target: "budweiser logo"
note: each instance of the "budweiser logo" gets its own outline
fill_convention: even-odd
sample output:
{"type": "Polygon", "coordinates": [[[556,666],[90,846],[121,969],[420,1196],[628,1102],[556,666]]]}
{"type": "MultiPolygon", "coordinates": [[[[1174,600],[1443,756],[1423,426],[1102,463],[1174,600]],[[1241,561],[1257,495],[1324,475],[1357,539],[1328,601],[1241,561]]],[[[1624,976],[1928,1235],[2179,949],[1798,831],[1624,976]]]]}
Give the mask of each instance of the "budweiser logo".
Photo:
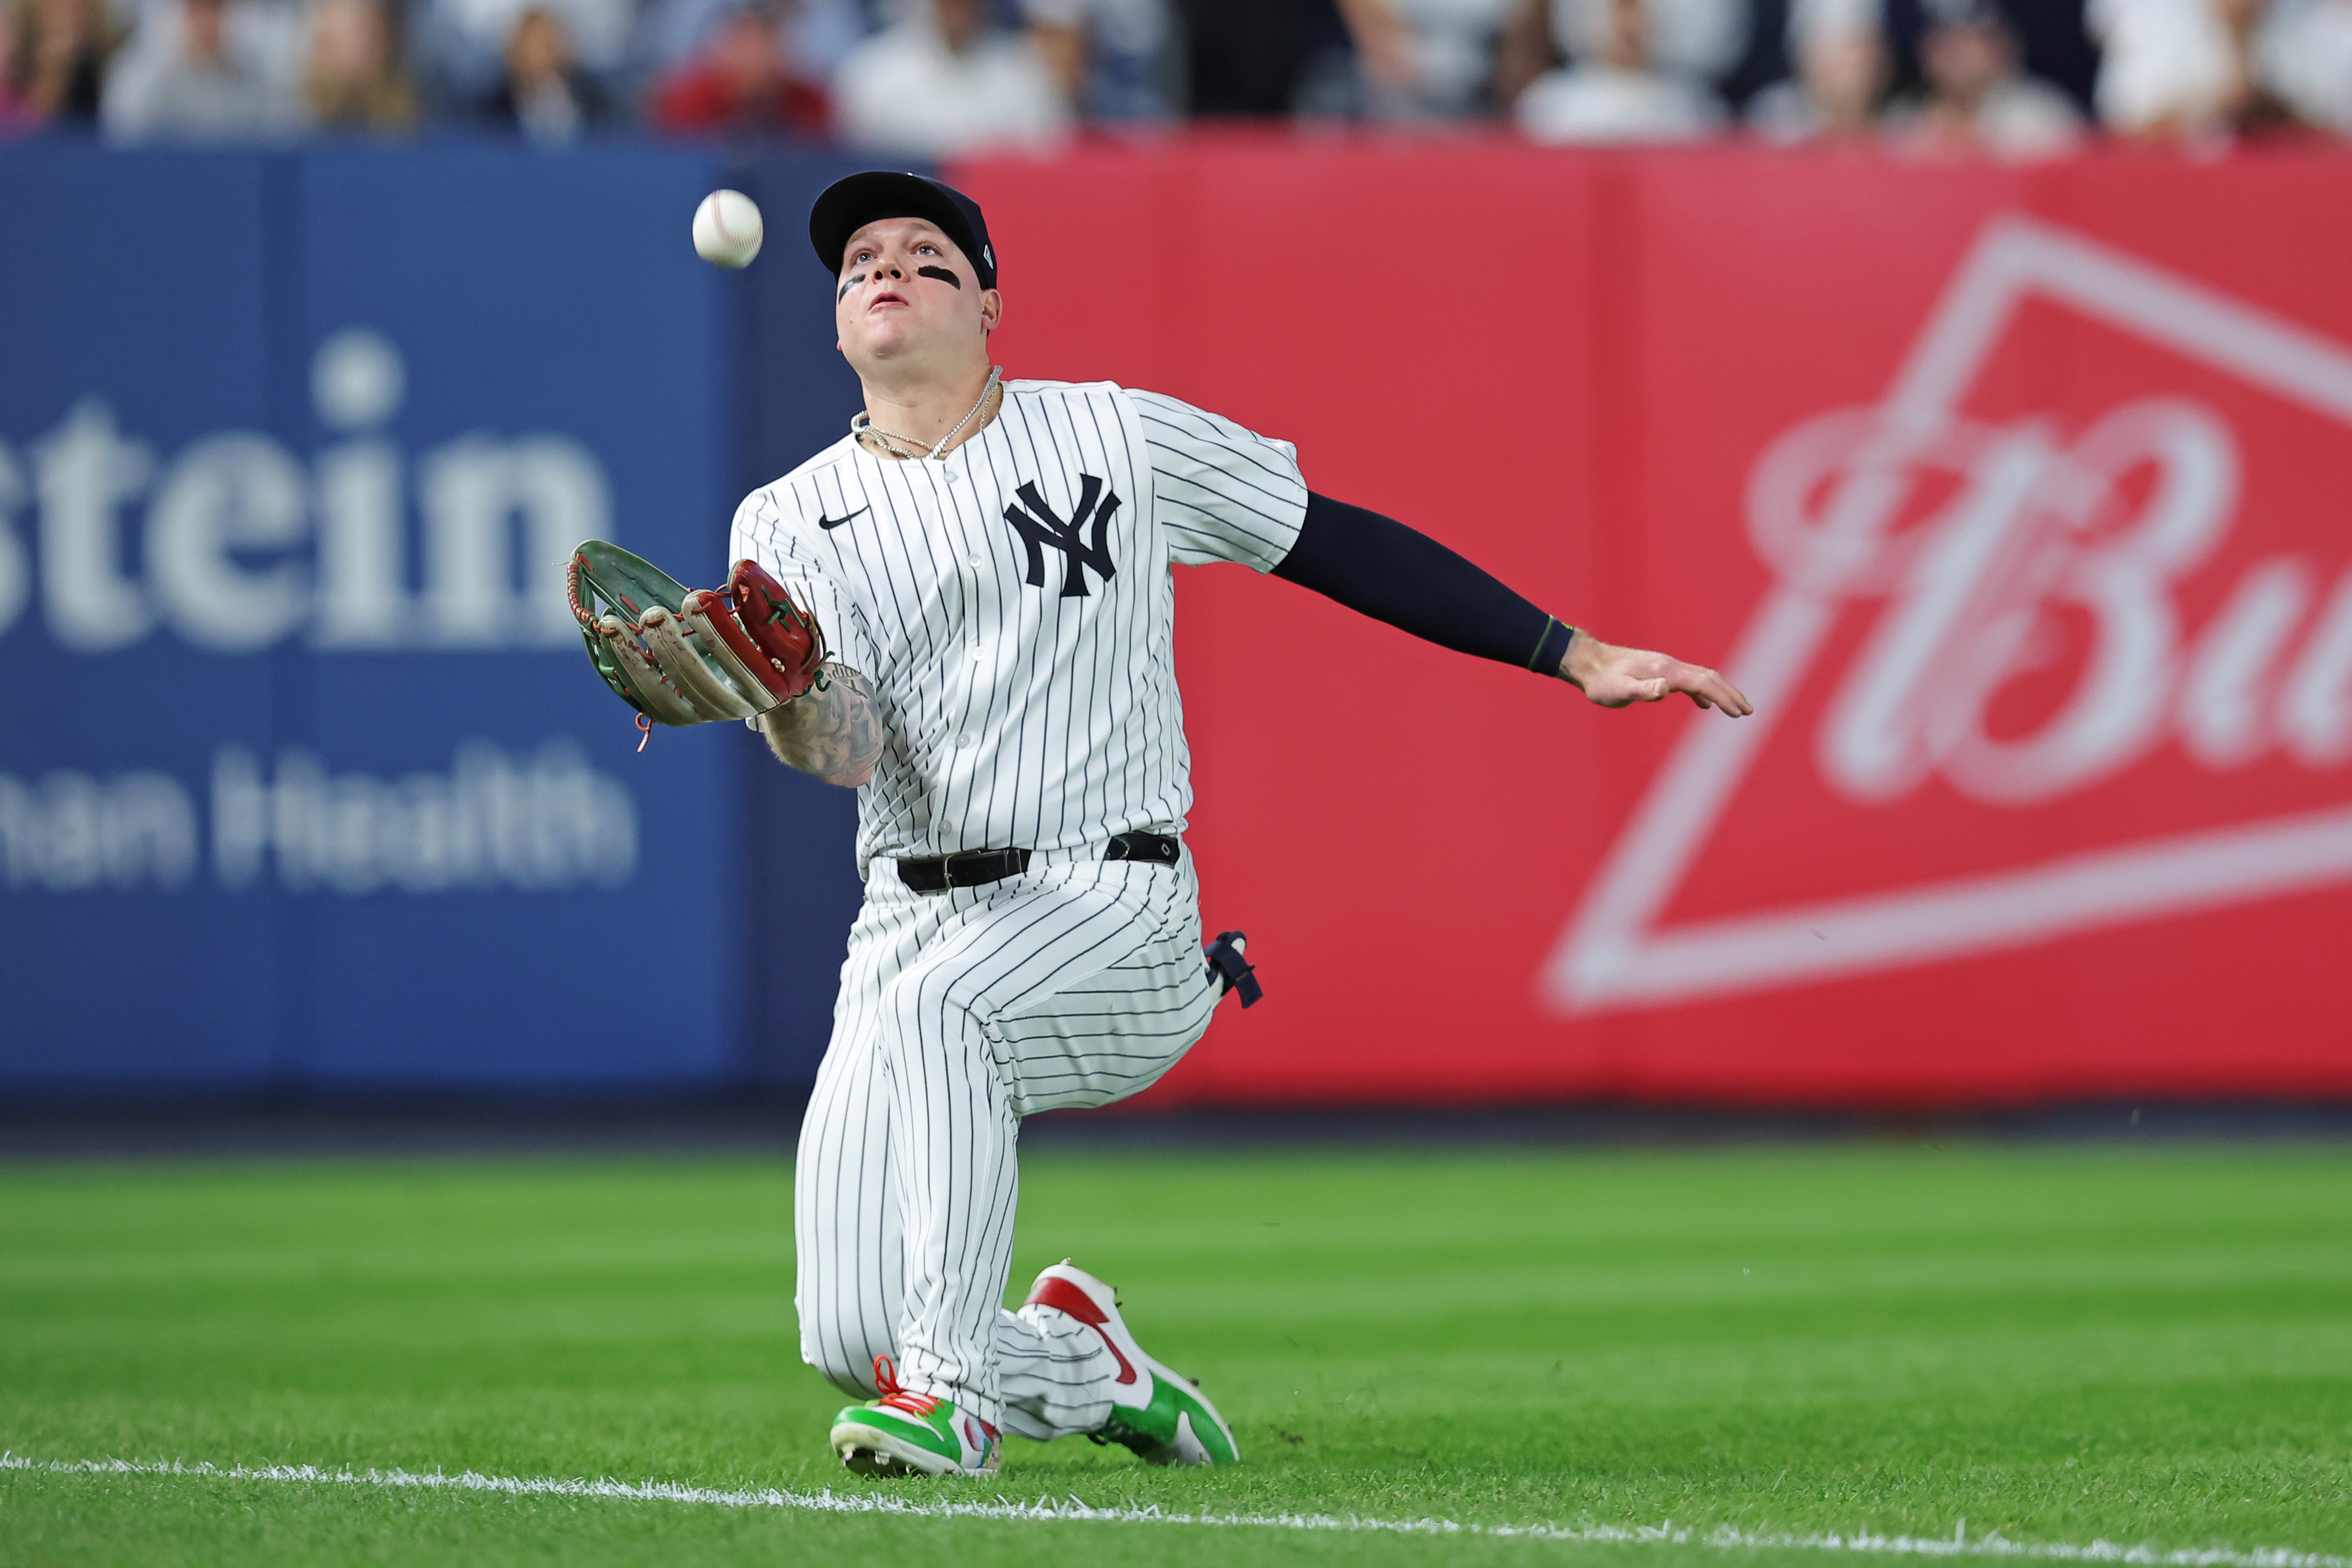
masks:
{"type": "Polygon", "coordinates": [[[1880,406],[1821,416],[1785,433],[1754,465],[1747,494],[1747,533],[1777,578],[1726,666],[1759,707],[1754,721],[1691,723],[1601,866],[1544,974],[1546,1001],[1567,1013],[1664,1004],[1914,964],[2352,880],[2352,815],[2325,775],[2352,761],[2352,570],[2293,551],[2229,552],[2248,479],[2239,428],[2201,381],[2275,403],[2306,424],[2352,425],[2352,351],[2253,307],[2065,231],[2011,216],[1989,225],[1948,287],[1880,406]],[[1790,766],[1775,728],[1801,724],[1814,787],[1845,813],[1963,808],[2022,816],[2096,803],[2168,754],[2209,773],[2283,763],[2311,775],[2318,800],[2279,810],[2276,792],[2215,822],[2115,838],[2093,829],[2070,851],[1735,913],[1676,919],[1669,910],[1764,758],[1790,766]],[[2123,375],[2123,393],[2088,420],[2033,411],[1986,414],[1981,386],[2028,312],[2056,310],[2195,374],[2123,375]]]}

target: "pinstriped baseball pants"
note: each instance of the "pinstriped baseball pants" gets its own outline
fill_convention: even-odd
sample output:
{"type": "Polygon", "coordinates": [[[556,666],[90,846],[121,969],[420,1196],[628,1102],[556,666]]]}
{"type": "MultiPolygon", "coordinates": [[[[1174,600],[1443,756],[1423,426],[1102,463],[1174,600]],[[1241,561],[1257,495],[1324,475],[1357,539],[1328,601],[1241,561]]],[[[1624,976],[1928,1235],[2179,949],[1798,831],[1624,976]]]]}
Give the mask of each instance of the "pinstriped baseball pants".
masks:
{"type": "Polygon", "coordinates": [[[801,1131],[795,1180],[796,1302],[803,1359],[845,1390],[870,1398],[875,1356],[890,1354],[905,1387],[950,1397],[997,1426],[1038,1438],[1096,1429],[1108,1417],[1114,1363],[1097,1335],[1056,1314],[1004,1310],[1017,1199],[1018,1119],[1039,1110],[1106,1104],[1149,1087],[1204,1032],[1219,994],[1202,963],[1195,878],[1188,854],[1178,867],[1087,860],[1046,865],[993,885],[924,896],[905,888],[890,864],[877,862],[848,946],[833,1034],[801,1131]]]}

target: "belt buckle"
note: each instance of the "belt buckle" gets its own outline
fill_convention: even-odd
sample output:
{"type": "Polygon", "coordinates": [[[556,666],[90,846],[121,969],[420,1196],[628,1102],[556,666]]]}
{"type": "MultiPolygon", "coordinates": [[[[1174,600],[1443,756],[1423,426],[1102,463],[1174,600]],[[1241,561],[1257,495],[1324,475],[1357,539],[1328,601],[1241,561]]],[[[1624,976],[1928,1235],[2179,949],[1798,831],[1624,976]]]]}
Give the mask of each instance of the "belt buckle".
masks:
{"type": "MultiPolygon", "coordinates": [[[[960,885],[957,879],[955,868],[958,860],[970,852],[957,852],[941,858],[940,864],[943,886],[942,890],[955,890],[960,885]]],[[[967,887],[977,884],[960,884],[967,887]]]]}

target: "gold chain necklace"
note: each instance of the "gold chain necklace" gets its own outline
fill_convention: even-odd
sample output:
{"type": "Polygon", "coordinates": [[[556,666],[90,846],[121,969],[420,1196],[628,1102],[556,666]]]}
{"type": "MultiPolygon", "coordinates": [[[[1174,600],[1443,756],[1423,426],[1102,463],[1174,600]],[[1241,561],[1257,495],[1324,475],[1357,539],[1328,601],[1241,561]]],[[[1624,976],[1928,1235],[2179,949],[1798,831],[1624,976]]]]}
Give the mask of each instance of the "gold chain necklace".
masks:
{"type": "Polygon", "coordinates": [[[906,450],[892,443],[902,443],[904,447],[921,448],[923,443],[874,426],[869,414],[862,410],[849,422],[855,438],[871,437],[891,455],[903,459],[942,459],[954,440],[979,414],[1000,386],[1002,366],[992,365],[982,393],[971,410],[934,446],[926,450],[906,450]]]}

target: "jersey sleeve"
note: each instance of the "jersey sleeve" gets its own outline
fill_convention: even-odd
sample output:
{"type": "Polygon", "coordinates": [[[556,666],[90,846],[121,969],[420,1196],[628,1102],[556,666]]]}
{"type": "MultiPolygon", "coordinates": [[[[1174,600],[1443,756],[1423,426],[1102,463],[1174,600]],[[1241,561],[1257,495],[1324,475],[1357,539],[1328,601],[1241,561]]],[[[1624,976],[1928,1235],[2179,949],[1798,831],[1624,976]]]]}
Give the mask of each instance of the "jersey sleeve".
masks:
{"type": "Polygon", "coordinates": [[[837,571],[820,557],[820,549],[803,538],[785,500],[772,488],[754,492],[739,506],[730,532],[730,560],[754,559],[789,590],[815,620],[824,637],[828,658],[875,680],[881,678],[878,649],[866,610],[837,571]]]}
{"type": "Polygon", "coordinates": [[[1265,573],[1284,560],[1296,542],[1306,513],[1307,492],[1292,444],[1258,435],[1223,418],[1160,394],[1131,391],[1154,480],[1158,516],[1176,563],[1191,566],[1227,561],[1265,573]]]}

